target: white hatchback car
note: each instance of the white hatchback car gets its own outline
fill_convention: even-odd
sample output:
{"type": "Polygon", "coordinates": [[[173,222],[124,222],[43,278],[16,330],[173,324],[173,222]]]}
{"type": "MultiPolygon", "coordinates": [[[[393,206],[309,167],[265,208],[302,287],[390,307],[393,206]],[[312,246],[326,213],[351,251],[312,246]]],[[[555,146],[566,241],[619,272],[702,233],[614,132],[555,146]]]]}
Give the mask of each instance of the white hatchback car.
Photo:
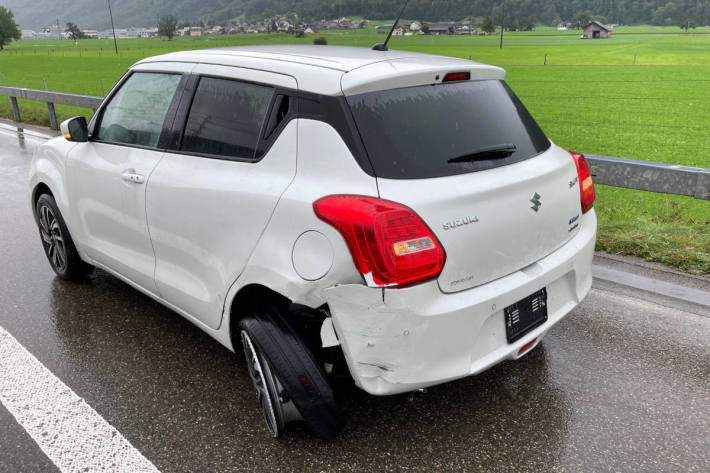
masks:
{"type": "Polygon", "coordinates": [[[346,374],[361,388],[374,395],[402,393],[476,374],[502,361],[522,356],[589,293],[596,228],[593,183],[584,157],[553,145],[505,82],[503,69],[464,60],[406,52],[323,46],[278,46],[217,49],[174,53],[139,61],[116,85],[88,124],[82,116],[62,123],[63,138],[52,139],[38,149],[31,167],[31,203],[50,264],[59,277],[76,280],[98,266],[187,318],[230,350],[241,344],[270,432],[278,436],[290,421],[304,421],[317,436],[331,439],[342,425],[328,377],[346,374]]]}

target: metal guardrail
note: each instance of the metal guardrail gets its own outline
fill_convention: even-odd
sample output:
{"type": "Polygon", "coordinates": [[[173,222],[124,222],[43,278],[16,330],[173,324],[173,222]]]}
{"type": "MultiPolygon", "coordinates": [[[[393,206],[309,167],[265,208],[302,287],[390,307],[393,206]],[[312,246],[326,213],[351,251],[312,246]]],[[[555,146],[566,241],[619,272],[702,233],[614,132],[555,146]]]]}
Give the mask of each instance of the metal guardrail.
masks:
{"type": "Polygon", "coordinates": [[[689,196],[697,199],[710,200],[710,169],[690,167],[654,162],[595,155],[585,155],[592,169],[592,175],[596,184],[662,193],[689,196]]]}
{"type": "MultiPolygon", "coordinates": [[[[710,200],[710,169],[698,168],[629,159],[595,155],[585,155],[592,169],[595,183],[605,185],[661,193],[689,196],[699,199],[710,200]]],[[[100,97],[23,88],[0,86],[0,96],[9,96],[12,105],[15,122],[22,122],[17,98],[46,102],[52,129],[58,130],[58,125],[54,105],[59,104],[76,106],[96,110],[104,98],[100,97]]]]}
{"type": "Polygon", "coordinates": [[[0,86],[0,96],[9,96],[12,107],[14,119],[17,123],[22,121],[17,98],[46,102],[50,120],[50,127],[55,130],[59,129],[54,106],[56,104],[68,105],[88,108],[95,110],[104,98],[92,96],[23,88],[0,86]]]}

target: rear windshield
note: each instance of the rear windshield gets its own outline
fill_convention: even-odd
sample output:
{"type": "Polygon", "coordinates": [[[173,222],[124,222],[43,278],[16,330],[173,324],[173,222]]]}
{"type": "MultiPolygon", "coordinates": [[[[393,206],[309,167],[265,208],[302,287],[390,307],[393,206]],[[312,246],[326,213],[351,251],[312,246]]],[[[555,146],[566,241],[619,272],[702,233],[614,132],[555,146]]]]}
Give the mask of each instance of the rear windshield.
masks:
{"type": "Polygon", "coordinates": [[[509,87],[503,81],[495,80],[468,81],[381,91],[352,96],[347,99],[377,177],[393,179],[415,179],[440,177],[473,172],[514,163],[533,157],[549,148],[550,143],[538,125],[509,87]],[[508,150],[496,153],[479,153],[485,149],[508,150]]]}

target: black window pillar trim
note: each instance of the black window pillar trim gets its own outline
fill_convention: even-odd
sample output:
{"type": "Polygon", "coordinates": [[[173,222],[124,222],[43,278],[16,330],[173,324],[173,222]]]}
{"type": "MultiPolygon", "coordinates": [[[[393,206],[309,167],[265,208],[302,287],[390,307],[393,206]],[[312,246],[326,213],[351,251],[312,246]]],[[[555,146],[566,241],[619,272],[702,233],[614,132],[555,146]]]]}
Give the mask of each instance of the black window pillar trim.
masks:
{"type": "Polygon", "coordinates": [[[364,172],[372,177],[376,177],[375,172],[361,138],[345,96],[331,96],[305,92],[298,92],[299,104],[297,117],[301,118],[321,121],[329,124],[338,132],[358,164],[364,172]]]}
{"type": "Polygon", "coordinates": [[[183,135],[192,102],[196,91],[200,76],[195,74],[186,74],[187,79],[178,104],[175,111],[175,115],[172,121],[168,134],[168,138],[166,142],[166,150],[171,151],[179,151],[182,143],[183,135]]]}

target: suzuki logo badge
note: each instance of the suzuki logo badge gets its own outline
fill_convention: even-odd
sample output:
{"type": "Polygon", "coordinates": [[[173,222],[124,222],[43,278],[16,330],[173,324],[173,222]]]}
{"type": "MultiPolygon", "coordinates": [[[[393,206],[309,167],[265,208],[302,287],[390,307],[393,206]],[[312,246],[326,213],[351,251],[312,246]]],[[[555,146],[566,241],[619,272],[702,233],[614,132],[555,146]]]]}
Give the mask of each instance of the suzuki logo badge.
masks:
{"type": "Polygon", "coordinates": [[[538,212],[538,211],[542,204],[540,198],[541,200],[541,197],[536,191],[530,200],[529,200],[532,204],[530,208],[536,212],[538,212]]]}

